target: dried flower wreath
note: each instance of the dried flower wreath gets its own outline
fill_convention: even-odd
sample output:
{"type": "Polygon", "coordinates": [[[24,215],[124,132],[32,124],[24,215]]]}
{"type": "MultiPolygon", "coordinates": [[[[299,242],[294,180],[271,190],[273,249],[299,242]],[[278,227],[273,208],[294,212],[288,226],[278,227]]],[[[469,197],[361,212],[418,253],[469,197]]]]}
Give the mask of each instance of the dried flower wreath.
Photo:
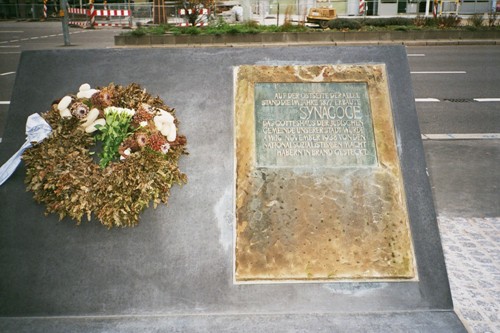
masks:
{"type": "Polygon", "coordinates": [[[25,182],[28,190],[33,192],[35,201],[46,205],[46,214],[56,213],[62,220],[66,215],[80,223],[85,215],[90,222],[92,214],[107,228],[133,226],[139,222],[139,213],[153,202],[154,209],[160,202],[167,203],[172,185],[187,183],[187,177],[177,168],[180,155],[186,154],[186,138],[176,132],[179,124],[175,116],[175,110],[169,107],[158,97],[153,97],[137,84],[133,83],[125,87],[112,84],[99,89],[91,89],[88,84],[83,84],[76,95],[68,95],[53,103],[50,110],[42,115],[53,129],[49,137],[25,151],[23,157],[27,171],[25,182]]]}

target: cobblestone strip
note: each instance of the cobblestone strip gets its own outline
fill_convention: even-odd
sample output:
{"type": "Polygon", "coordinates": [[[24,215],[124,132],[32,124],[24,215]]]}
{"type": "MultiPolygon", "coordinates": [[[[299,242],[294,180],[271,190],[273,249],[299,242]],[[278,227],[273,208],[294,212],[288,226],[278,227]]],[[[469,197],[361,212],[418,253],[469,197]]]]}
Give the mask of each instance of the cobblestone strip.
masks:
{"type": "Polygon", "coordinates": [[[500,309],[500,218],[449,218],[441,216],[438,219],[454,305],[456,311],[473,333],[500,332],[500,323],[499,319],[500,309]]]}

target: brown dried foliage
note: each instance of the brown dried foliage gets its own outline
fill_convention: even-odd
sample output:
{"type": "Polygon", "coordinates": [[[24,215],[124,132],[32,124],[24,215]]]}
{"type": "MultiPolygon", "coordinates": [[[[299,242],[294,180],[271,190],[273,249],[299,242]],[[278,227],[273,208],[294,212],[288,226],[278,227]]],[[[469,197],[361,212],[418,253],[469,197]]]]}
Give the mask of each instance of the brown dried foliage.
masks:
{"type": "MultiPolygon", "coordinates": [[[[60,117],[54,104],[51,110],[42,115],[53,128],[51,136],[40,143],[25,151],[23,158],[27,171],[25,182],[28,190],[33,192],[35,201],[46,205],[46,214],[55,213],[62,219],[68,216],[79,224],[84,216],[90,221],[93,214],[106,228],[136,226],[139,220],[139,214],[153,202],[154,209],[160,203],[167,203],[172,185],[177,184],[181,185],[187,182],[187,177],[177,168],[180,155],[187,154],[185,137],[181,136],[180,142],[174,144],[166,155],[146,148],[131,154],[124,162],[112,162],[103,170],[93,161],[90,151],[94,145],[94,137],[79,128],[79,120],[75,118],[65,119],[60,117]]],[[[160,98],[151,96],[136,84],[124,87],[111,85],[106,88],[113,92],[114,105],[120,107],[136,108],[142,102],[167,110],[173,110],[164,104],[160,98]]]]}

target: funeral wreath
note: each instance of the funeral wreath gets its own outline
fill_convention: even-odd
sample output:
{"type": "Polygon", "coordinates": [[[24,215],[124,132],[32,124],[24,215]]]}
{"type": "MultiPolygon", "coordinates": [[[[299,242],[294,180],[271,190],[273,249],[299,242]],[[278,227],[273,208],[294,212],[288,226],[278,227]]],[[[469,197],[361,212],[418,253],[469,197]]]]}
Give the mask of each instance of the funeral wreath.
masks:
{"type": "Polygon", "coordinates": [[[27,171],[25,182],[28,190],[34,192],[34,200],[46,205],[46,214],[55,213],[62,219],[67,216],[80,223],[84,216],[90,221],[93,215],[107,228],[134,226],[138,223],[140,213],[152,203],[155,209],[159,203],[167,203],[172,185],[187,183],[187,177],[179,170],[178,162],[181,155],[186,154],[186,138],[178,133],[179,122],[175,116],[175,110],[166,105],[159,97],[152,96],[137,84],[133,83],[127,86],[111,85],[93,90],[88,84],[83,84],[75,95],[68,95],[53,102],[50,110],[41,115],[52,128],[52,132],[48,138],[28,149],[22,154],[27,171]]]}

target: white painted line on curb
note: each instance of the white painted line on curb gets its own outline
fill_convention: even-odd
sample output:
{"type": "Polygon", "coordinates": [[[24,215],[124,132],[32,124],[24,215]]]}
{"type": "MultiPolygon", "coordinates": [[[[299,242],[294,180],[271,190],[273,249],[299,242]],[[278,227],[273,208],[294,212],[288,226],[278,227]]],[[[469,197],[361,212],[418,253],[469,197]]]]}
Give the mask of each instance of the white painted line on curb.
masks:
{"type": "Polygon", "coordinates": [[[471,134],[421,134],[422,140],[475,140],[496,139],[500,139],[500,133],[473,133],[471,134]]]}
{"type": "Polygon", "coordinates": [[[408,57],[425,57],[425,54],[407,54],[408,57]]]}
{"type": "Polygon", "coordinates": [[[0,105],[9,105],[10,103],[10,101],[0,101],[0,105]]]}
{"type": "Polygon", "coordinates": [[[0,31],[0,33],[24,33],[24,31],[0,31]]]}
{"type": "Polygon", "coordinates": [[[500,98],[474,98],[474,101],[481,102],[500,102],[500,98]]]}
{"type": "Polygon", "coordinates": [[[464,71],[414,71],[409,73],[413,74],[466,74],[466,72],[464,71]]]}
{"type": "Polygon", "coordinates": [[[1,73],[0,76],[4,76],[8,75],[15,74],[15,72],[4,72],[6,73],[1,73]]]}
{"type": "Polygon", "coordinates": [[[440,100],[435,98],[415,98],[415,102],[440,102],[440,100]]]}

